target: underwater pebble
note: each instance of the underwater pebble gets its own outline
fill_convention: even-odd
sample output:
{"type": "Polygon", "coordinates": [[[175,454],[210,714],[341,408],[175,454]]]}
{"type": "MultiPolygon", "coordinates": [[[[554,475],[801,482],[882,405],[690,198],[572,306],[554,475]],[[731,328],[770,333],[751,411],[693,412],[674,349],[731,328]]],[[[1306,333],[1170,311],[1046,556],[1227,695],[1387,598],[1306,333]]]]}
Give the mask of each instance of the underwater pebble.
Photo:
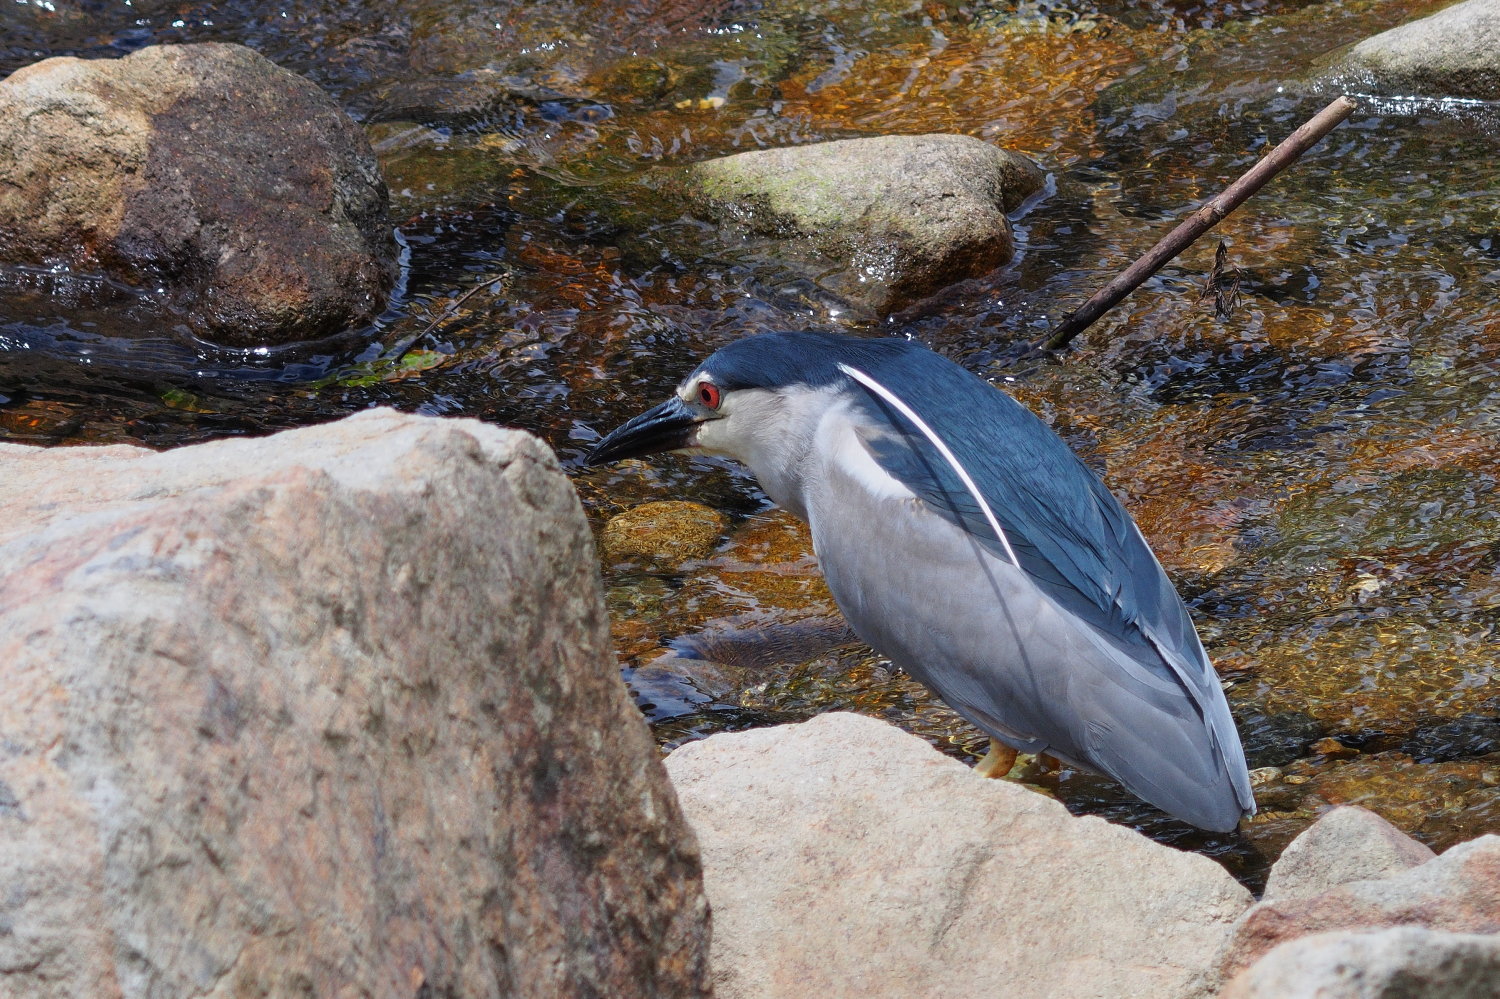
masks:
{"type": "Polygon", "coordinates": [[[643,504],[619,514],[609,520],[602,531],[599,541],[601,558],[606,564],[639,563],[658,568],[673,569],[690,560],[705,558],[713,552],[728,525],[728,519],[724,514],[700,504],[684,501],[663,501],[643,504]]]}

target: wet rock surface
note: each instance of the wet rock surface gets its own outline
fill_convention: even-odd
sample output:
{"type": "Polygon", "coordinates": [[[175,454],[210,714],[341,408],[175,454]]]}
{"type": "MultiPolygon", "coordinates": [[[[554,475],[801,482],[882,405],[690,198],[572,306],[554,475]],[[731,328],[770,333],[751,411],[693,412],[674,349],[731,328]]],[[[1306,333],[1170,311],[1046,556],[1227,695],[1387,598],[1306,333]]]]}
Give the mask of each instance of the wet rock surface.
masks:
{"type": "Polygon", "coordinates": [[[981,995],[1002,982],[1013,997],[1138,996],[1158,999],[1181,994],[1212,957],[1251,898],[1221,867],[1203,858],[1161,847],[1131,831],[1093,818],[1076,818],[1051,799],[1006,781],[987,781],[911,736],[877,720],[835,712],[799,725],[717,735],[673,751],[666,765],[703,850],[705,884],[715,916],[713,955],[716,994],[721,997],[981,995]]]}
{"type": "Polygon", "coordinates": [[[791,241],[782,249],[792,256],[810,251],[820,263],[818,282],[827,289],[881,316],[963,279],[980,276],[1011,259],[1013,243],[1007,215],[1044,184],[1044,173],[1028,158],[962,135],[875,136],[745,153],[695,164],[682,172],[682,181],[703,211],[719,222],[736,224],[758,235],[791,241]]]}
{"type": "Polygon", "coordinates": [[[1356,44],[1348,54],[1347,61],[1352,68],[1371,75],[1375,84],[1388,94],[1500,100],[1500,6],[1489,0],[1464,0],[1433,14],[1381,33],[1356,44]]]}
{"type": "Polygon", "coordinates": [[[316,86],[239,44],[153,46],[119,59],[51,59],[20,69],[0,82],[0,262],[97,274],[129,286],[209,343],[242,348],[318,339],[369,321],[381,310],[396,278],[396,246],[387,216],[388,195],[369,145],[360,128],[316,86]]]}
{"type": "Polygon", "coordinates": [[[46,450],[0,444],[0,687],[0,993],[32,997],[232,994],[706,996],[707,918],[696,851],[645,725],[620,682],[608,641],[589,534],[573,493],[548,449],[530,436],[481,425],[376,411],[326,426],[161,453],[127,447],[46,450]]]}

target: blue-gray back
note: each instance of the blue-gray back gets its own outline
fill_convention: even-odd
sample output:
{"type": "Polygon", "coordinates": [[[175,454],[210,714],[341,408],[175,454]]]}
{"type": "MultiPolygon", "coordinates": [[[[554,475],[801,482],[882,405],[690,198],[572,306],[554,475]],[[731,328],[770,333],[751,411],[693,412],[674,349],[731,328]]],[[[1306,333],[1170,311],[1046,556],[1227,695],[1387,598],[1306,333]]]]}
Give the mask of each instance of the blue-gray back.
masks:
{"type": "Polygon", "coordinates": [[[1019,562],[1049,596],[1072,613],[1093,624],[1156,674],[1182,682],[1187,671],[1197,701],[1212,674],[1181,600],[1120,503],[1047,425],[1016,401],[958,365],[916,343],[897,339],[860,339],[829,333],[769,333],[736,342],[716,354],[704,365],[725,388],[844,382],[880,430],[866,439],[878,463],[946,519],[958,525],[1000,558],[1009,558],[972,495],[936,448],[902,414],[837,370],[840,362],[855,367],[890,389],[937,433],[972,477],[1001,525],[1019,562]]]}

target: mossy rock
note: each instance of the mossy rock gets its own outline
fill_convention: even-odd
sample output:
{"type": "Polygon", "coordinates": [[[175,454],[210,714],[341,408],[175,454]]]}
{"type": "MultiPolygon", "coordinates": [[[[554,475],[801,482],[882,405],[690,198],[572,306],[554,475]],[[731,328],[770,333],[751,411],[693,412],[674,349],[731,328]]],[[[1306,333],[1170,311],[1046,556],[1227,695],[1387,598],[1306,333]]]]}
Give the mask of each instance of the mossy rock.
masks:
{"type": "Polygon", "coordinates": [[[962,280],[980,276],[1007,262],[1015,252],[1007,215],[1043,186],[1046,175],[1028,158],[964,135],[932,134],[851,139],[743,153],[706,161],[658,175],[656,180],[683,190],[698,215],[759,237],[785,241],[783,252],[789,261],[802,264],[822,287],[879,316],[890,313],[962,280]]]}

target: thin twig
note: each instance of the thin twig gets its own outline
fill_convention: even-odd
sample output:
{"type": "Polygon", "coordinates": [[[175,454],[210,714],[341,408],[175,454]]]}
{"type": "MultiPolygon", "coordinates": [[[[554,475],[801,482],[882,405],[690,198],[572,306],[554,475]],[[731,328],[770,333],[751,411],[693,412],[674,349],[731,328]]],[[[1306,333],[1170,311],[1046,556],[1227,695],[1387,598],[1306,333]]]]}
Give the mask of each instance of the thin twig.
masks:
{"type": "Polygon", "coordinates": [[[389,357],[390,363],[397,363],[408,353],[416,342],[430,333],[443,323],[455,316],[458,310],[468,299],[482,290],[493,286],[504,279],[503,275],[474,286],[446,307],[443,312],[420,331],[398,343],[389,357]]]}
{"type": "Polygon", "coordinates": [[[1347,96],[1340,96],[1312,118],[1299,127],[1225,190],[1204,204],[1133,264],[1096,293],[1080,308],[1063,319],[1043,344],[1045,350],[1059,350],[1194,241],[1220,221],[1345,119],[1358,107],[1357,102],[1347,96]]]}

